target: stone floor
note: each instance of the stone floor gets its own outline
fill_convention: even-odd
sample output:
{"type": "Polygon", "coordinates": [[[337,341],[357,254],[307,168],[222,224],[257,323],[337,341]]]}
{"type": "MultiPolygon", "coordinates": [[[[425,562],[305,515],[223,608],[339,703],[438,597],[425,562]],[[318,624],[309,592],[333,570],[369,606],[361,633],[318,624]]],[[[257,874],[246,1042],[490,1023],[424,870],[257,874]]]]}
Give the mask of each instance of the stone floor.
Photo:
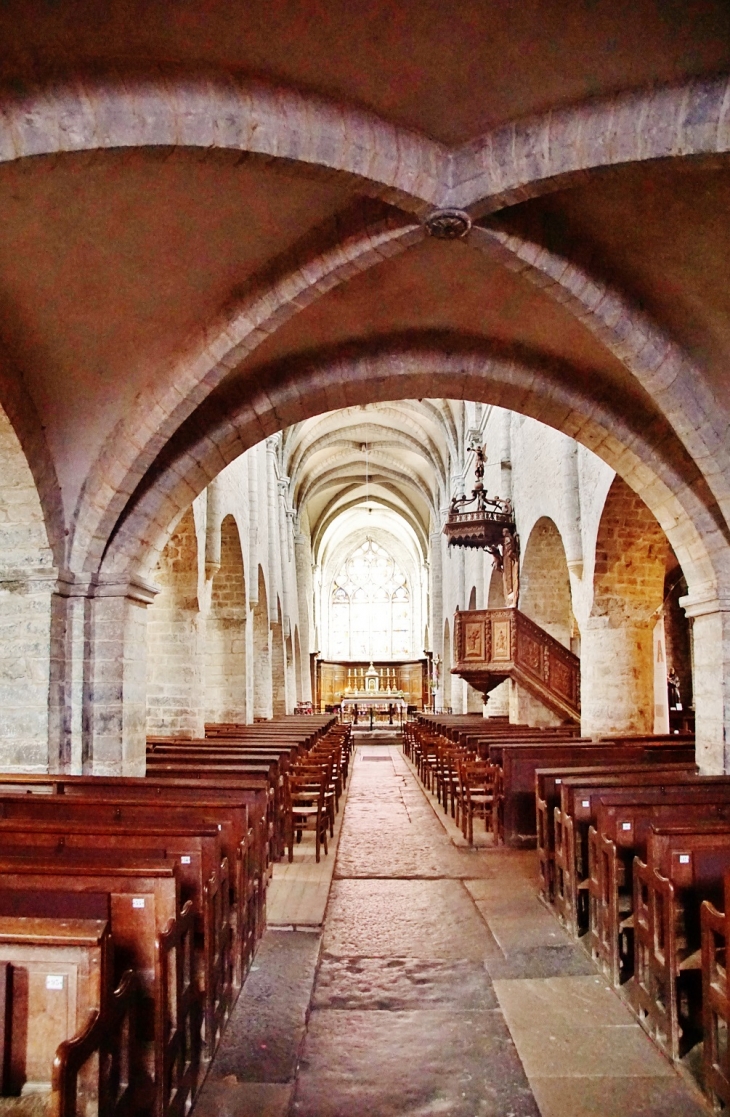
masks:
{"type": "MultiPolygon", "coordinates": [[[[356,753],[323,930],[267,932],[196,1108],[196,1117],[442,1117],[700,1117],[706,1110],[636,1024],[627,1009],[536,898],[535,855],[485,847],[475,851],[454,842],[440,809],[424,794],[398,747],[367,737],[356,753]]],[[[286,892],[276,899],[286,927],[298,924],[286,918],[286,892]]],[[[294,906],[303,903],[293,872],[289,874],[294,906]]]]}

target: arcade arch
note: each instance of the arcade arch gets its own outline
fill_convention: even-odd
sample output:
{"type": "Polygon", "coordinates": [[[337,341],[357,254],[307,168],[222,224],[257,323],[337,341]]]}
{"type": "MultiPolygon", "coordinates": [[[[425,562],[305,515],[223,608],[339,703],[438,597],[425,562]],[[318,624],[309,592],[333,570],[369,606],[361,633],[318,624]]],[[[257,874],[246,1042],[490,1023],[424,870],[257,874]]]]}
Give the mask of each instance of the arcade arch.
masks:
{"type": "Polygon", "coordinates": [[[203,645],[201,630],[203,624],[198,595],[198,548],[194,513],[191,506],[178,521],[160,558],[155,574],[159,592],[149,610],[147,621],[147,661],[148,667],[146,728],[148,735],[177,735],[191,737],[202,737],[204,720],[203,687],[203,645]]]}
{"type": "Polygon", "coordinates": [[[597,537],[592,609],[583,626],[581,672],[583,732],[593,734],[601,727],[603,732],[644,733],[653,731],[655,713],[654,630],[661,621],[666,575],[676,567],[676,559],[665,535],[649,510],[618,476],[611,485],[603,509],[597,537]]]}
{"type": "Polygon", "coordinates": [[[555,523],[547,517],[541,517],[534,526],[524,549],[520,566],[520,609],[531,619],[566,647],[570,649],[574,628],[574,622],[569,572],[562,539],[555,523]]]}
{"type": "Polygon", "coordinates": [[[273,679],[273,666],[274,652],[272,629],[269,619],[268,598],[267,589],[263,569],[259,565],[257,573],[258,590],[256,602],[253,609],[253,654],[254,658],[253,685],[253,720],[271,718],[274,710],[273,679]]]}
{"type": "Polygon", "coordinates": [[[247,722],[246,649],[247,602],[243,557],[239,530],[233,515],[227,514],[220,525],[220,565],[213,575],[210,590],[210,605],[206,620],[204,689],[206,722],[247,722]]]}

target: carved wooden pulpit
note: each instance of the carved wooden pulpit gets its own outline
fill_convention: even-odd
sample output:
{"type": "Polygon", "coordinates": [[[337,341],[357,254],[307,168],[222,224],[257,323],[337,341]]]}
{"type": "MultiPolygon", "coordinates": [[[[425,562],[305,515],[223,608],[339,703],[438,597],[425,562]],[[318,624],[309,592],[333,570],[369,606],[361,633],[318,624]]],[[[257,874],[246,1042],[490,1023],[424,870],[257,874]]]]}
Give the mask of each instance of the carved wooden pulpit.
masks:
{"type": "Polygon", "coordinates": [[[489,692],[509,677],[514,679],[552,710],[567,721],[580,723],[580,660],[568,649],[517,609],[513,608],[459,611],[454,615],[454,666],[451,673],[462,677],[487,700],[489,692]]]}

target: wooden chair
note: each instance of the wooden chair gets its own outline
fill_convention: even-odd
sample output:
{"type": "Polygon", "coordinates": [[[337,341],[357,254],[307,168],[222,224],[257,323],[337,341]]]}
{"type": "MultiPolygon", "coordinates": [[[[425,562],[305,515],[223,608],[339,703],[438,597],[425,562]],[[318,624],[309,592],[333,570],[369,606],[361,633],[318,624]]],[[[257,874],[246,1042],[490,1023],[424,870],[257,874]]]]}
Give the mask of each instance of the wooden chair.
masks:
{"type": "Polygon", "coordinates": [[[439,748],[436,773],[438,793],[438,798],[446,814],[451,813],[458,826],[460,821],[459,774],[458,768],[460,760],[466,759],[464,750],[451,746],[445,745],[439,748]]]}
{"type": "Polygon", "coordinates": [[[301,779],[309,778],[313,792],[319,785],[320,779],[324,778],[324,803],[330,836],[334,838],[334,824],[339,802],[338,798],[336,780],[333,771],[332,759],[327,756],[309,756],[307,760],[297,765],[292,770],[292,774],[301,779]]]}
{"type": "Polygon", "coordinates": [[[325,796],[328,785],[328,775],[320,771],[304,775],[289,775],[287,782],[287,842],[289,863],[293,861],[294,840],[300,841],[302,833],[312,823],[315,833],[316,862],[320,862],[320,846],[324,846],[325,854],[328,854],[328,832],[329,819],[325,796]]]}
{"type": "Polygon", "coordinates": [[[491,828],[496,840],[496,833],[501,771],[499,767],[486,762],[476,761],[461,761],[459,768],[459,791],[462,834],[473,845],[473,828],[475,816],[483,818],[487,832],[491,828]]]}

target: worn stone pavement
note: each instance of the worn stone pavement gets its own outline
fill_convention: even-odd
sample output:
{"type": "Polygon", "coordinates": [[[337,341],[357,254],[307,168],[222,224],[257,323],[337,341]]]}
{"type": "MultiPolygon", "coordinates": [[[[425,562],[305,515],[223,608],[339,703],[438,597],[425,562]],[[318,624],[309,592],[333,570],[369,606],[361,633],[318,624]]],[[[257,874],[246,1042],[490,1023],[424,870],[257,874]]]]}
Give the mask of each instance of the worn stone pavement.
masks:
{"type": "Polygon", "coordinates": [[[534,853],[457,848],[397,747],[366,745],[359,748],[354,762],[323,935],[271,931],[264,939],[196,1108],[196,1117],[397,1117],[701,1117],[704,1108],[634,1021],[625,1006],[537,899],[534,853]]]}

